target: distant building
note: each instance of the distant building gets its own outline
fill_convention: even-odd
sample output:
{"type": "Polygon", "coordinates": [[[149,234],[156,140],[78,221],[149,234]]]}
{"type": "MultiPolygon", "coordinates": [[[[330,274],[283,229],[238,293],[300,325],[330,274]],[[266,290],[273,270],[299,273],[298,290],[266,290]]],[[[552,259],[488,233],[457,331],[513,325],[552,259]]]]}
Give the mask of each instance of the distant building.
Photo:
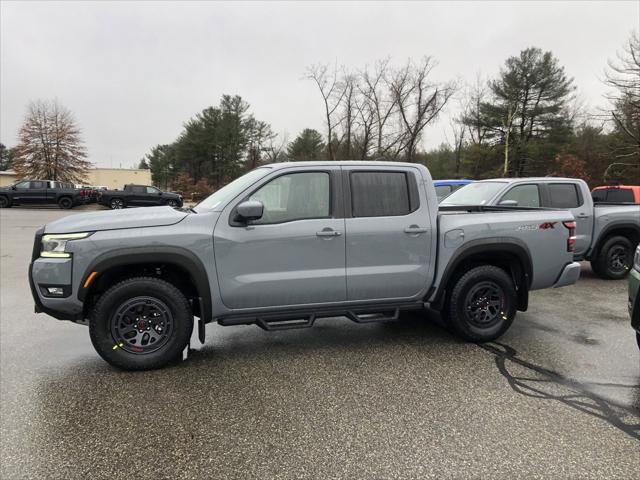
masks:
{"type": "MultiPolygon", "coordinates": [[[[110,189],[121,189],[126,184],[133,183],[137,184],[152,185],[151,175],[151,171],[147,169],[100,168],[89,169],[84,185],[91,186],[104,186],[110,189]]],[[[19,180],[15,172],[11,170],[0,171],[0,186],[4,186],[12,184],[19,180]]]]}

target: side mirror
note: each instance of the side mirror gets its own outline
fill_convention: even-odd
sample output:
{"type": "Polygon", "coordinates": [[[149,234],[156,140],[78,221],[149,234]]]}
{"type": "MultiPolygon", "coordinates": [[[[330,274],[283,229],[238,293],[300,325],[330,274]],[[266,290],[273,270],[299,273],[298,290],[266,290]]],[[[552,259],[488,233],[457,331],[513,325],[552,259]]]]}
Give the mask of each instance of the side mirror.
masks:
{"type": "Polygon", "coordinates": [[[160,196],[163,195],[163,192],[158,192],[159,197],[160,196]]]}
{"type": "Polygon", "coordinates": [[[17,187],[14,185],[12,185],[11,189],[13,190],[17,190],[17,187]]]}
{"type": "Polygon", "coordinates": [[[519,203],[515,200],[504,200],[498,203],[501,206],[517,206],[518,204],[519,203]]]}
{"type": "Polygon", "coordinates": [[[248,200],[239,204],[236,208],[237,215],[243,220],[246,221],[259,220],[263,215],[264,206],[261,201],[253,200],[248,200]]]}

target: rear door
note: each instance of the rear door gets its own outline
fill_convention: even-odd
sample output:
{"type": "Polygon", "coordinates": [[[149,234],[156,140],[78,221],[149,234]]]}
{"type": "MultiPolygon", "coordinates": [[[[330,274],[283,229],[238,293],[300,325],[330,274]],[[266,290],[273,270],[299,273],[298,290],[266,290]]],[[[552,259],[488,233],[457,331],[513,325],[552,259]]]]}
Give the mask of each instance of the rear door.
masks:
{"type": "Polygon", "coordinates": [[[593,208],[591,203],[586,201],[583,197],[579,185],[575,183],[565,182],[553,182],[546,184],[547,195],[548,199],[546,203],[548,207],[569,210],[573,215],[576,221],[576,241],[574,247],[575,255],[584,255],[589,248],[593,229],[593,208]]]}
{"type": "Polygon", "coordinates": [[[127,205],[132,206],[144,206],[148,205],[147,200],[146,188],[143,186],[134,185],[130,189],[129,195],[127,197],[127,205]]]}
{"type": "Polygon", "coordinates": [[[432,261],[431,237],[435,232],[430,219],[425,190],[417,186],[422,184],[421,175],[418,169],[387,167],[343,167],[343,183],[345,191],[345,203],[347,297],[349,301],[358,300],[403,299],[420,295],[428,286],[428,263],[432,261]]]}
{"type": "Polygon", "coordinates": [[[243,196],[235,200],[223,210],[214,230],[214,248],[217,274],[223,303],[228,307],[236,309],[303,305],[342,302],[346,300],[344,219],[339,166],[322,166],[276,170],[243,196]],[[239,203],[248,199],[262,201],[264,208],[263,218],[246,224],[237,223],[235,209],[239,203]]]}

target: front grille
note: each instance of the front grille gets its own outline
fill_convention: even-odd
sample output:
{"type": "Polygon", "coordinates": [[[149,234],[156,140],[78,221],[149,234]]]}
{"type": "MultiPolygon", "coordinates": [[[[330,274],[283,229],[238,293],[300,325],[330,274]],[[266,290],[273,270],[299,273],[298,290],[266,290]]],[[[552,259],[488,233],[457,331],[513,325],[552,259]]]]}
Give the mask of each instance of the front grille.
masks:
{"type": "Polygon", "coordinates": [[[44,227],[42,227],[36,231],[35,235],[31,261],[33,262],[40,257],[42,241],[42,239],[44,231],[44,227]]]}

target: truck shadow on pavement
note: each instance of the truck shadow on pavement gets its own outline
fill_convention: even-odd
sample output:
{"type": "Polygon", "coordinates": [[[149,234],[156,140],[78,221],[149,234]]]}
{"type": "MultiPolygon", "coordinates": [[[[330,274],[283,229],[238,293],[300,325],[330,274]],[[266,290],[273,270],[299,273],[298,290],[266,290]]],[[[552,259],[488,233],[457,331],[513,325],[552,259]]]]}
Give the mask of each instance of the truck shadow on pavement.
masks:
{"type": "MultiPolygon", "coordinates": [[[[587,385],[535,364],[518,357],[518,352],[513,348],[505,344],[496,342],[477,345],[495,357],[495,364],[499,372],[507,381],[510,386],[516,393],[533,398],[559,402],[571,408],[605,421],[633,438],[640,440],[640,413],[637,409],[612,402],[590,392],[587,385]]],[[[640,390],[640,385],[625,385],[611,384],[617,388],[627,388],[640,390]]]]}

